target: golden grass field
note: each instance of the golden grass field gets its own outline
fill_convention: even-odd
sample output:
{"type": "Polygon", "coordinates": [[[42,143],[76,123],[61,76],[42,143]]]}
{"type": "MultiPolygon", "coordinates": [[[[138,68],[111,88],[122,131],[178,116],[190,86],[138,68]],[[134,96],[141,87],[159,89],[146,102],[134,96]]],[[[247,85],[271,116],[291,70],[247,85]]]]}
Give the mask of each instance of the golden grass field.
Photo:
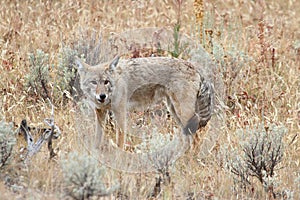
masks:
{"type": "MultiPolygon", "coordinates": [[[[220,157],[224,145],[235,148],[240,142],[235,134],[236,130],[251,127],[262,122],[284,125],[288,131],[284,138],[285,149],[283,159],[276,172],[277,184],[275,189],[278,199],[300,199],[300,141],[299,137],[300,117],[300,1],[296,0],[281,1],[253,0],[225,0],[198,1],[186,0],[116,1],[112,0],[90,1],[73,1],[67,0],[55,1],[14,1],[2,0],[0,10],[0,47],[1,51],[0,64],[0,117],[7,122],[13,122],[16,127],[25,119],[34,126],[43,126],[43,120],[51,115],[51,106],[38,95],[33,95],[25,86],[25,76],[30,72],[28,55],[40,49],[49,54],[49,62],[51,66],[56,66],[58,62],[58,55],[62,46],[70,46],[78,41],[84,35],[88,37],[94,32],[104,37],[113,32],[118,33],[129,30],[147,27],[166,27],[173,28],[179,19],[181,26],[180,32],[188,35],[196,42],[200,42],[220,67],[220,78],[224,82],[225,96],[223,103],[226,126],[222,128],[214,153],[201,160],[194,153],[186,153],[170,171],[171,183],[167,185],[162,185],[162,192],[155,199],[272,199],[273,197],[264,191],[263,187],[254,177],[249,190],[235,190],[233,176],[226,168],[220,157]],[[220,51],[216,51],[216,43],[220,51]],[[199,29],[204,31],[199,35],[199,29]]],[[[20,160],[21,148],[25,143],[23,137],[18,137],[17,144],[14,148],[14,158],[10,164],[0,171],[0,199],[72,199],[64,194],[66,189],[62,172],[61,160],[70,152],[83,151],[75,123],[76,107],[72,101],[62,101],[50,95],[55,105],[55,123],[60,127],[62,134],[53,144],[58,155],[50,160],[46,147],[33,157],[30,163],[24,163],[20,160]]],[[[107,168],[103,181],[108,188],[118,182],[120,185],[119,198],[115,192],[107,199],[146,199],[154,188],[156,174],[128,174],[107,168]]],[[[55,77],[57,68],[50,67],[50,76],[55,77]]],[[[49,88],[54,88],[50,83],[49,88]]]]}

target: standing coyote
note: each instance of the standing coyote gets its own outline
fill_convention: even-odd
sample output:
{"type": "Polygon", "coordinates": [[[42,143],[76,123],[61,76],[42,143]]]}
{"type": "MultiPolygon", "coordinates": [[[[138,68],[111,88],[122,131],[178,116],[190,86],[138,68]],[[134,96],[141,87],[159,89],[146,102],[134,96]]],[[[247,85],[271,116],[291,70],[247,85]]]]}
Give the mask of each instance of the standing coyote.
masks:
{"type": "Polygon", "coordinates": [[[212,84],[204,79],[194,66],[186,61],[178,59],[165,57],[153,57],[125,59],[118,59],[121,57],[115,57],[112,62],[91,66],[83,62],[78,58],[76,58],[80,80],[81,88],[96,112],[96,130],[101,139],[106,116],[109,110],[113,113],[116,121],[116,125],[118,130],[116,134],[118,147],[123,148],[126,132],[126,114],[129,109],[146,108],[149,104],[159,102],[157,101],[165,100],[171,113],[181,128],[184,134],[193,134],[201,127],[205,126],[211,117],[213,111],[214,93],[212,84]]]}

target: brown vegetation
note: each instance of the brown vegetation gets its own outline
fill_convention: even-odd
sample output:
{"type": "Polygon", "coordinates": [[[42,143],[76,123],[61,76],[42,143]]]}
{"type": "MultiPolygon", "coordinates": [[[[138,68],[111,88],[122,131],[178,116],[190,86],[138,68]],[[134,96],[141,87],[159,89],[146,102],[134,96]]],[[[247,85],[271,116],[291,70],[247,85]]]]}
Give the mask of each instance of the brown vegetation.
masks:
{"type": "MultiPolygon", "coordinates": [[[[195,1],[188,0],[120,1],[107,0],[101,1],[73,1],[69,0],[53,1],[14,1],[2,0],[0,10],[0,119],[19,125],[24,118],[32,126],[43,127],[42,122],[51,115],[51,105],[37,93],[31,93],[26,86],[26,75],[31,71],[28,55],[40,49],[49,55],[49,76],[56,77],[57,67],[59,50],[65,46],[76,46],[79,40],[92,38],[94,32],[106,38],[112,31],[117,33],[133,29],[147,27],[173,27],[180,21],[180,31],[201,42],[220,68],[220,79],[223,79],[225,87],[225,98],[222,106],[226,114],[226,125],[212,154],[205,159],[199,159],[196,152],[188,153],[180,158],[168,173],[168,181],[157,182],[158,179],[164,179],[165,173],[155,180],[156,174],[126,174],[107,168],[103,180],[107,187],[112,187],[117,179],[121,187],[111,198],[118,196],[130,199],[144,199],[151,196],[154,187],[159,199],[242,199],[289,198],[292,192],[294,199],[300,199],[300,142],[299,138],[300,118],[300,13],[300,1],[295,0],[285,1],[266,1],[262,0],[250,1],[231,0],[195,1]],[[277,171],[275,171],[278,182],[272,196],[265,192],[257,180],[252,180],[247,190],[237,190],[230,173],[225,166],[223,145],[233,148],[239,147],[239,138],[235,134],[237,130],[250,128],[262,122],[283,125],[288,131],[284,138],[285,150],[277,171]],[[193,14],[194,10],[199,11],[197,19],[204,22],[197,22],[193,14]],[[197,25],[201,24],[202,37],[197,37],[199,29],[197,25]],[[193,8],[198,5],[204,8],[193,8]]],[[[83,151],[75,125],[76,107],[71,98],[64,100],[53,95],[55,84],[50,82],[45,87],[51,92],[47,94],[55,104],[55,123],[60,128],[61,136],[52,143],[57,155],[49,161],[49,154],[45,146],[28,163],[20,162],[21,149],[24,145],[24,137],[19,137],[14,148],[14,160],[4,169],[0,169],[0,188],[1,198],[10,199],[64,199],[66,190],[60,161],[67,153],[75,151],[83,151]]],[[[201,142],[202,132],[197,140],[201,142]]]]}

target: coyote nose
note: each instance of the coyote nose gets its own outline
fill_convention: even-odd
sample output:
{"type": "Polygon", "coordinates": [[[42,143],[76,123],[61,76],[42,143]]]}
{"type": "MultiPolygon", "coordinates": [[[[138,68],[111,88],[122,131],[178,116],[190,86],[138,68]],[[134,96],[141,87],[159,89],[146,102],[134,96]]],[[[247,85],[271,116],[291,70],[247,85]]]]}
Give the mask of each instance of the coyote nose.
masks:
{"type": "Polygon", "coordinates": [[[100,96],[100,100],[105,100],[106,96],[105,94],[100,94],[99,98],[100,96]]]}

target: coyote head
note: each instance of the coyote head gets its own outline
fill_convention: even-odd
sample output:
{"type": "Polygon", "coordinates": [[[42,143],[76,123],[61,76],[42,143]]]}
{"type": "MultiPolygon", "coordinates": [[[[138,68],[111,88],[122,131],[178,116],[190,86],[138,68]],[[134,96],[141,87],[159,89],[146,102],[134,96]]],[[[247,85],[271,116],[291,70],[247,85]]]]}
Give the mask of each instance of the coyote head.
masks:
{"type": "Polygon", "coordinates": [[[120,57],[116,57],[111,63],[106,63],[95,66],[90,66],[78,58],[77,57],[75,61],[78,66],[78,72],[80,76],[80,80],[81,88],[86,96],[90,102],[94,107],[99,109],[110,104],[111,100],[111,96],[114,89],[114,82],[112,78],[112,74],[116,67],[120,57]]]}

